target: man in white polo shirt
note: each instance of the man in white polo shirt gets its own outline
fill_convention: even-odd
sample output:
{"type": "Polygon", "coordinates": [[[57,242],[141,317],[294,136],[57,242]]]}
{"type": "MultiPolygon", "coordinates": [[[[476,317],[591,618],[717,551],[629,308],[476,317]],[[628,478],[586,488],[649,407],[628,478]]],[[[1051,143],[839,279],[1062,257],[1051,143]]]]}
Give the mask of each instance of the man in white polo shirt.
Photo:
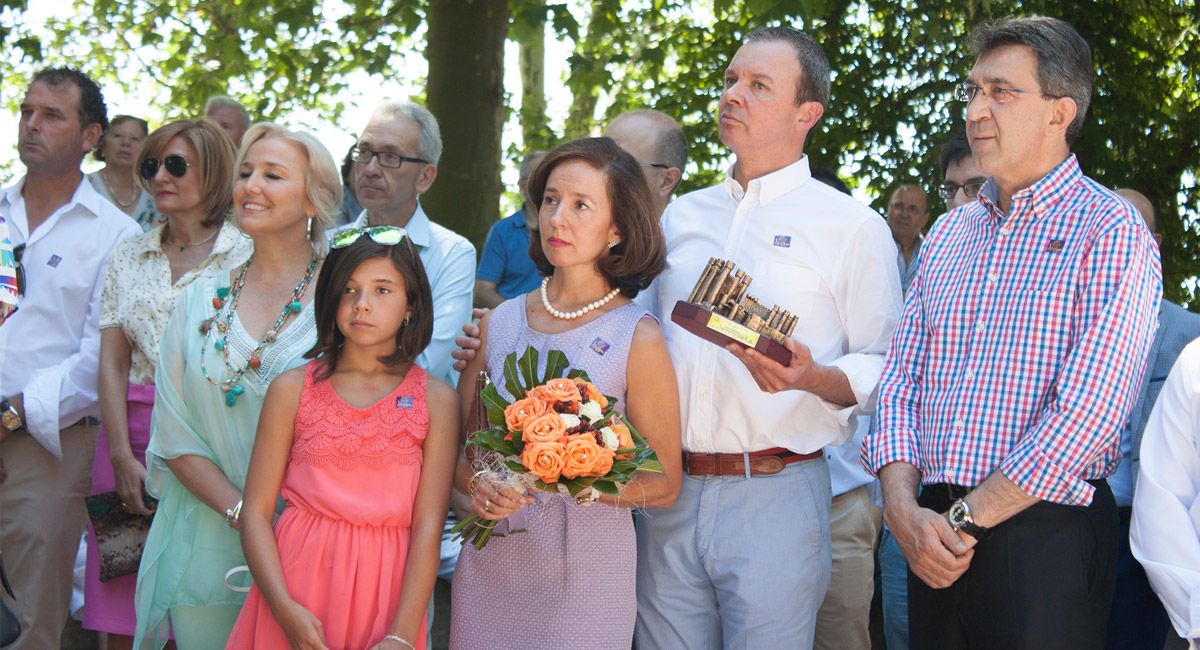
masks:
{"type": "Polygon", "coordinates": [[[83,157],[94,147],[107,125],[106,108],[99,87],[82,73],[68,67],[42,70],[33,79],[22,102],[17,148],[28,174],[0,190],[0,203],[19,262],[20,309],[0,327],[0,457],[4,470],[0,484],[0,548],[17,597],[15,607],[23,632],[12,648],[58,648],[70,601],[74,560],[86,519],[84,504],[90,485],[90,470],[96,437],[99,297],[109,253],[118,242],[142,231],[134,221],[96,193],[79,170],[83,157]]]}

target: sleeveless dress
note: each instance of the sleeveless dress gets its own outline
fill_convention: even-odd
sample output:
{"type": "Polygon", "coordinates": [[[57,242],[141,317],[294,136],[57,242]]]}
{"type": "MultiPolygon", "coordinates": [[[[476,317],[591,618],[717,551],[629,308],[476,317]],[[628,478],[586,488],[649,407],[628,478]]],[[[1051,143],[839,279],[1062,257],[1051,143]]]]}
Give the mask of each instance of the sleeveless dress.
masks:
{"type": "MultiPolygon", "coordinates": [[[[526,507],[527,531],[491,538],[481,551],[468,544],[462,548],[453,582],[450,647],[456,650],[584,647],[595,650],[630,650],[636,614],[635,593],[636,548],[631,511],[598,503],[584,506],[558,494],[536,494],[537,503],[526,507]]],[[[584,370],[603,393],[618,398],[618,410],[626,404],[626,366],[634,330],[641,318],[654,317],[634,303],[626,304],[568,332],[548,334],[531,330],[526,319],[525,295],[502,303],[495,311],[487,337],[486,367],[491,377],[501,377],[504,357],[532,345],[540,352],[539,373],[544,371],[546,352],[554,348],[566,354],[571,368],[584,370]]],[[[496,386],[506,399],[512,399],[500,381],[496,386]]]]}
{"type": "MultiPolygon", "coordinates": [[[[415,500],[422,464],[422,445],[430,426],[426,396],[427,372],[413,364],[396,390],[362,410],[350,405],[336,393],[330,380],[313,381],[322,361],[309,362],[295,422],[294,440],[280,491],[286,505],[274,528],[282,570],[290,596],[321,620],[330,650],[361,650],[383,639],[399,605],[415,500]]],[[[228,643],[227,648],[288,648],[288,642],[257,586],[252,586],[228,643]]],[[[420,636],[412,641],[418,648],[425,646],[423,622],[420,636]]]]}

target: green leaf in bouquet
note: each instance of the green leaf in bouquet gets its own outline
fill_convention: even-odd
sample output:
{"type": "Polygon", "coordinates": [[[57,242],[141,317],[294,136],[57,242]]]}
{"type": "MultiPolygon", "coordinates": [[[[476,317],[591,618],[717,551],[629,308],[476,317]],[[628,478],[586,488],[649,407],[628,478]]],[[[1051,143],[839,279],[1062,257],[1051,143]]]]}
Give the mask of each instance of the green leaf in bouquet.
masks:
{"type": "Polygon", "coordinates": [[[539,354],[537,350],[532,346],[528,346],[517,362],[517,367],[521,378],[526,389],[531,389],[539,384],[537,373],[539,354]]]}
{"type": "Polygon", "coordinates": [[[504,462],[506,466],[513,471],[519,473],[527,473],[528,470],[519,462],[514,460],[508,460],[504,462]]]}
{"type": "Polygon", "coordinates": [[[602,493],[614,496],[618,496],[620,492],[616,483],[611,480],[601,479],[597,479],[592,484],[593,488],[602,493]]]}
{"type": "Polygon", "coordinates": [[[664,469],[662,463],[655,457],[644,459],[638,469],[641,471],[657,473],[663,473],[664,469]]]}
{"type": "Polygon", "coordinates": [[[501,429],[493,428],[474,433],[468,440],[468,444],[498,453],[504,456],[509,456],[518,453],[518,449],[513,441],[505,439],[507,432],[501,429]]]}
{"type": "Polygon", "coordinates": [[[517,358],[516,353],[511,353],[505,357],[503,371],[506,389],[514,400],[519,400],[524,398],[526,392],[520,380],[517,368],[517,358]]]}
{"type": "Polygon", "coordinates": [[[569,365],[568,359],[564,352],[552,349],[547,353],[546,366],[542,381],[542,383],[561,377],[563,372],[569,365]]]}
{"type": "Polygon", "coordinates": [[[567,378],[572,379],[581,379],[585,381],[591,382],[590,378],[584,370],[578,369],[573,369],[567,374],[567,378]]]}
{"type": "Polygon", "coordinates": [[[585,489],[590,486],[594,479],[592,478],[576,477],[578,478],[561,480],[557,483],[566,487],[571,496],[576,496],[585,489]]]}
{"type": "Polygon", "coordinates": [[[500,395],[495,385],[489,382],[480,394],[486,408],[489,424],[498,427],[505,427],[506,423],[504,415],[504,410],[510,403],[504,400],[500,395]]]}

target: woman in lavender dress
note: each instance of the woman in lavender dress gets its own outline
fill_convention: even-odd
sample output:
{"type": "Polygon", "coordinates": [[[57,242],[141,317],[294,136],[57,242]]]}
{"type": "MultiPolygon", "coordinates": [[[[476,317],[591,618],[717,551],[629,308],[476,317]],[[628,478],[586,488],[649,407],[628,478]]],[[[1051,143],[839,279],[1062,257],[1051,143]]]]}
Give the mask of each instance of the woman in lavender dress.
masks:
{"type": "Polygon", "coordinates": [[[459,388],[465,406],[474,403],[474,378],[481,369],[498,378],[505,356],[534,345],[544,362],[548,349],[563,350],[573,368],[584,369],[602,392],[619,398],[618,406],[653,447],[666,470],[661,474],[638,473],[616,497],[603,495],[593,504],[551,494],[523,494],[482,480],[472,481],[473,469],[462,455],[455,486],[470,496],[473,512],[485,519],[523,518],[526,532],[491,538],[483,550],[465,545],[455,572],[450,646],[459,650],[529,647],[582,647],[621,650],[630,649],[635,619],[635,539],[629,507],[670,507],[677,495],[682,474],[677,386],[661,331],[655,318],[630,300],[664,267],[664,242],[639,163],[606,137],[571,141],[550,152],[529,181],[529,198],[539,209],[539,237],[529,250],[544,278],[541,289],[505,302],[481,321],[482,350],[462,375],[459,388]]]}

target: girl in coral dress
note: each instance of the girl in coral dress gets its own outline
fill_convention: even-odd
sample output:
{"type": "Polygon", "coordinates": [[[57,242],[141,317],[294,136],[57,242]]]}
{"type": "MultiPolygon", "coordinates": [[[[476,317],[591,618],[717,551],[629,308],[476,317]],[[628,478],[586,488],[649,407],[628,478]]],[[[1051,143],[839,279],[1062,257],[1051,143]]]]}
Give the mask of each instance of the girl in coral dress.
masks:
{"type": "Polygon", "coordinates": [[[267,393],[251,460],[240,521],[243,547],[254,582],[229,641],[228,648],[412,649],[425,646],[424,616],[438,570],[439,547],[457,454],[458,404],[454,391],[412,362],[431,340],[433,312],[430,287],[416,252],[403,229],[387,226],[348,230],[335,236],[316,288],[317,344],[306,356],[314,361],[278,376],[267,393]],[[271,522],[279,495],[287,503],[272,532],[271,522]]]}

